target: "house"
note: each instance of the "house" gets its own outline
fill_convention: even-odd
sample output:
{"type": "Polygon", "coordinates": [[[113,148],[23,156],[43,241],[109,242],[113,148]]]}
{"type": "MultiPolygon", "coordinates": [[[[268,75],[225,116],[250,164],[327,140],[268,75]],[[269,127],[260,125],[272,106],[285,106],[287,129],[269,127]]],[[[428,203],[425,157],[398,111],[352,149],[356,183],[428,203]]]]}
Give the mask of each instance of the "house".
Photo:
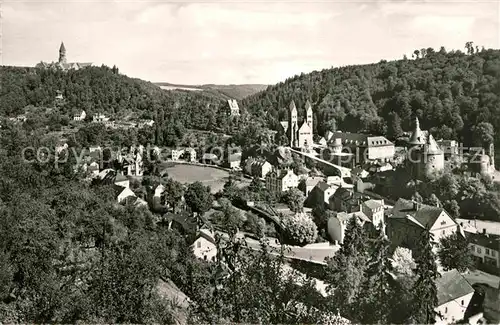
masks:
{"type": "Polygon", "coordinates": [[[101,147],[99,146],[90,146],[89,149],[89,153],[98,152],[102,151],[101,147]]]}
{"type": "Polygon", "coordinates": [[[229,107],[229,112],[231,116],[239,116],[240,114],[240,112],[238,104],[236,100],[234,99],[227,99],[229,107]]]}
{"type": "Polygon", "coordinates": [[[474,257],[477,262],[487,264],[485,265],[490,265],[495,268],[500,269],[500,236],[498,235],[485,234],[475,233],[466,233],[469,243],[470,252],[474,257]]]}
{"type": "Polygon", "coordinates": [[[86,112],[83,110],[82,111],[74,115],[73,118],[74,121],[81,121],[85,120],[86,116],[86,112]]]}
{"type": "Polygon", "coordinates": [[[387,219],[387,233],[393,247],[402,246],[414,250],[418,247],[418,243],[421,239],[422,231],[430,231],[433,236],[434,243],[438,243],[440,239],[448,236],[460,229],[458,224],[449,215],[443,208],[426,205],[418,202],[400,198],[393,207],[392,212],[387,219]]]}
{"type": "Polygon", "coordinates": [[[227,158],[225,163],[226,167],[233,169],[236,169],[240,167],[241,163],[242,154],[241,152],[237,152],[233,154],[229,154],[227,158]]]}
{"type": "Polygon", "coordinates": [[[122,161],[122,167],[125,174],[125,175],[130,176],[142,176],[144,171],[144,166],[142,158],[142,154],[138,151],[135,155],[131,154],[127,156],[122,158],[120,154],[118,161],[122,161]]]}
{"type": "Polygon", "coordinates": [[[361,205],[361,210],[371,221],[374,226],[378,229],[383,228],[381,229],[385,230],[384,214],[385,207],[384,200],[380,200],[370,199],[371,200],[364,201],[361,205]]]}
{"type": "Polygon", "coordinates": [[[130,201],[131,204],[137,207],[144,206],[148,206],[148,203],[144,200],[142,198],[136,197],[130,201]]]}
{"type": "Polygon", "coordinates": [[[358,222],[363,226],[368,223],[371,224],[371,220],[361,211],[348,213],[344,212],[339,212],[334,216],[330,218],[327,222],[327,230],[331,240],[337,243],[342,244],[345,237],[345,232],[350,219],[356,217],[358,222]]]}
{"type": "Polygon", "coordinates": [[[191,162],[196,162],[196,156],[197,158],[196,150],[192,148],[187,148],[185,151],[186,157],[186,161],[191,162]]]}
{"type": "Polygon", "coordinates": [[[184,150],[182,149],[172,149],[171,152],[172,160],[175,161],[179,160],[184,153],[184,150]]]}
{"type": "Polygon", "coordinates": [[[438,303],[438,307],[435,309],[438,314],[436,318],[436,324],[442,325],[447,324],[453,324],[464,319],[465,312],[471,300],[474,293],[474,289],[464,277],[455,269],[442,273],[440,277],[436,279],[436,283],[438,303]]]}
{"type": "Polygon", "coordinates": [[[355,192],[351,188],[339,187],[330,198],[328,204],[330,209],[337,211],[341,211],[349,213],[357,211],[360,211],[360,206],[363,198],[362,194],[355,192]]]}
{"type": "Polygon", "coordinates": [[[319,181],[309,194],[306,201],[306,206],[313,208],[321,204],[328,206],[330,197],[334,194],[338,187],[334,185],[329,185],[323,181],[319,181]]]}
{"type": "Polygon", "coordinates": [[[95,162],[91,162],[87,169],[87,173],[88,171],[90,175],[90,177],[97,177],[99,173],[99,163],[95,162]]]}
{"type": "Polygon", "coordinates": [[[216,241],[214,235],[210,230],[206,229],[200,229],[197,236],[195,240],[191,246],[193,250],[194,255],[198,258],[207,261],[215,261],[217,253],[216,241]]]}
{"type": "Polygon", "coordinates": [[[336,132],[326,132],[325,137],[329,145],[334,147],[334,153],[339,145],[341,145],[340,151],[346,151],[356,156],[356,164],[372,161],[389,161],[393,159],[395,152],[395,145],[383,136],[375,136],[364,134],[345,132],[338,131],[336,132]]]}
{"type": "Polygon", "coordinates": [[[265,178],[266,182],[266,188],[272,193],[279,195],[283,192],[285,192],[292,188],[296,188],[298,186],[299,180],[298,176],[290,169],[284,170],[277,170],[275,169],[268,173],[265,178]]]}
{"type": "Polygon", "coordinates": [[[99,113],[93,115],[93,122],[97,123],[104,122],[108,121],[109,119],[109,117],[105,117],[105,116],[106,115],[99,113]]]}
{"type": "Polygon", "coordinates": [[[470,219],[465,219],[457,218],[456,221],[463,227],[465,231],[472,232],[480,232],[484,234],[491,234],[500,236],[500,222],[482,220],[470,219]]]}
{"type": "Polygon", "coordinates": [[[125,201],[126,199],[130,197],[135,198],[136,196],[135,194],[130,188],[121,186],[114,184],[113,187],[116,201],[119,203],[121,203],[125,201]]]}
{"type": "Polygon", "coordinates": [[[318,183],[323,181],[324,183],[324,177],[314,176],[316,177],[309,177],[302,181],[299,185],[299,189],[300,189],[305,192],[304,193],[305,197],[308,197],[310,193],[315,187],[318,183]]]}
{"type": "Polygon", "coordinates": [[[245,162],[244,171],[249,175],[260,178],[265,178],[268,173],[272,170],[273,166],[268,162],[264,160],[260,159],[256,159],[252,157],[249,157],[245,162]]]}

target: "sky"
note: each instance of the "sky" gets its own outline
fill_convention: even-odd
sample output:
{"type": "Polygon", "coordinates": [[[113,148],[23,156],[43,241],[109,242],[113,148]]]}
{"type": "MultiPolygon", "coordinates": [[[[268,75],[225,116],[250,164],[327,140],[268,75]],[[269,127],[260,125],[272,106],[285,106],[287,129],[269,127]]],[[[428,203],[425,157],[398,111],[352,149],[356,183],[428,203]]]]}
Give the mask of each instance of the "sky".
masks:
{"type": "Polygon", "coordinates": [[[182,84],[237,84],[252,83],[273,84],[298,74],[332,67],[400,59],[405,54],[410,58],[413,50],[428,47],[464,50],[465,41],[489,48],[500,48],[500,0],[480,1],[421,0],[417,1],[371,1],[323,0],[311,1],[279,0],[275,1],[253,0],[171,1],[73,0],[31,1],[13,0],[1,0],[0,65],[33,66],[41,61],[49,62],[57,61],[60,42],[64,41],[69,62],[92,62],[96,65],[116,66],[126,75],[154,82],[168,82],[182,84]]]}

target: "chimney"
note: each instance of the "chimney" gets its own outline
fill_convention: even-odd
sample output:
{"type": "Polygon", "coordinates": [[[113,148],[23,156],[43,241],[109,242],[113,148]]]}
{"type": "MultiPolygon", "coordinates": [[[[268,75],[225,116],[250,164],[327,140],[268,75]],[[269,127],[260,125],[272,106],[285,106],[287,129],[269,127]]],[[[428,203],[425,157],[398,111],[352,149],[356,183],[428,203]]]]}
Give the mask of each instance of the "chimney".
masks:
{"type": "Polygon", "coordinates": [[[413,201],[413,208],[416,212],[417,211],[420,209],[420,203],[415,201],[413,201]]]}
{"type": "Polygon", "coordinates": [[[482,233],[485,234],[486,234],[486,228],[483,228],[483,229],[482,233]]]}

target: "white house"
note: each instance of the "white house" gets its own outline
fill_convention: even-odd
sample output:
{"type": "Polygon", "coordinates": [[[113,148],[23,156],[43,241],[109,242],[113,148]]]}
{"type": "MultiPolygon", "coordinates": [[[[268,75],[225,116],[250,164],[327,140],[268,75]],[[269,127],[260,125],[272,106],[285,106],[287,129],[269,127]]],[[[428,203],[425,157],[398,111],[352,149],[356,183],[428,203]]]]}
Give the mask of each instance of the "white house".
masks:
{"type": "Polygon", "coordinates": [[[128,197],[132,197],[135,198],[136,196],[134,192],[129,188],[117,185],[115,185],[113,186],[115,193],[115,197],[117,201],[117,203],[121,203],[125,201],[128,197]]]}
{"type": "Polygon", "coordinates": [[[217,253],[215,238],[212,232],[207,229],[200,229],[199,233],[196,239],[191,246],[193,250],[194,255],[198,258],[207,261],[215,261],[217,253]]]}
{"type": "Polygon", "coordinates": [[[274,170],[270,172],[266,175],[266,188],[273,193],[279,194],[287,191],[292,188],[296,188],[299,183],[299,177],[290,169],[286,170],[274,170]]]}
{"type": "Polygon", "coordinates": [[[89,173],[91,178],[92,177],[97,177],[99,174],[99,163],[95,162],[90,163],[87,170],[89,173]]]}
{"type": "Polygon", "coordinates": [[[366,223],[371,223],[371,221],[362,211],[359,211],[350,213],[342,212],[337,213],[334,217],[329,218],[327,225],[327,230],[329,235],[332,240],[342,245],[345,235],[345,231],[347,227],[349,220],[353,218],[353,217],[357,217],[358,223],[359,221],[362,226],[366,223]]]}
{"type": "Polygon", "coordinates": [[[97,114],[94,114],[93,117],[93,122],[99,123],[100,122],[105,122],[109,120],[109,117],[107,117],[103,114],[99,114],[101,113],[97,114]]]}
{"type": "Polygon", "coordinates": [[[249,175],[261,178],[265,178],[268,173],[272,170],[273,166],[268,162],[264,160],[254,159],[256,158],[249,157],[245,162],[244,171],[249,175]]]}
{"type": "Polygon", "coordinates": [[[74,115],[73,118],[74,121],[83,121],[86,117],[86,113],[83,109],[80,113],[74,115]]]}
{"type": "Polygon", "coordinates": [[[362,203],[361,207],[361,211],[371,220],[373,225],[377,228],[381,227],[381,228],[385,230],[384,213],[385,207],[384,200],[379,200],[371,199],[362,203]]]}
{"type": "Polygon", "coordinates": [[[471,300],[474,293],[474,289],[462,275],[455,269],[442,273],[440,277],[436,280],[436,282],[438,301],[438,306],[435,310],[440,314],[436,318],[436,324],[442,325],[447,324],[452,324],[463,319],[466,310],[471,300]]]}
{"type": "Polygon", "coordinates": [[[478,261],[485,264],[491,265],[497,268],[500,268],[500,236],[496,235],[487,234],[471,233],[466,233],[466,237],[470,240],[469,241],[470,254],[478,261]]]}
{"type": "Polygon", "coordinates": [[[171,153],[172,157],[172,160],[175,161],[179,160],[182,155],[183,155],[184,151],[183,149],[172,149],[171,153]]]}

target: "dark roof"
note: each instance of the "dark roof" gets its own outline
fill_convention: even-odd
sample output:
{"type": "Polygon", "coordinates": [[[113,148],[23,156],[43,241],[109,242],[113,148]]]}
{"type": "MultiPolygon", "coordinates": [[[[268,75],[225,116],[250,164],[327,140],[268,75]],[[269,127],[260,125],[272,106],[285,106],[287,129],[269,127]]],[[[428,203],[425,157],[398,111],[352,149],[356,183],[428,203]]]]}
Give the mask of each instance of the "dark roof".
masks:
{"type": "Polygon", "coordinates": [[[330,187],[326,182],[322,181],[321,181],[315,186],[317,187],[324,192],[325,191],[329,189],[330,187]]]}
{"type": "Polygon", "coordinates": [[[113,184],[114,197],[117,198],[120,194],[121,193],[125,190],[125,187],[119,185],[113,184]]]}
{"type": "Polygon", "coordinates": [[[125,175],[124,175],[121,173],[117,173],[116,177],[115,175],[115,180],[113,181],[118,182],[129,180],[128,179],[125,175]]]}
{"type": "Polygon", "coordinates": [[[66,50],[63,42],[61,42],[60,49],[58,49],[62,52],[65,52],[66,50]]]}
{"type": "Polygon", "coordinates": [[[292,100],[289,107],[290,110],[296,109],[296,106],[294,101],[292,100]]]}
{"type": "Polygon", "coordinates": [[[351,197],[352,195],[352,191],[346,188],[342,188],[342,187],[336,190],[332,197],[337,198],[344,200],[345,200],[351,197]]]}
{"type": "Polygon", "coordinates": [[[473,233],[465,232],[467,238],[469,239],[470,243],[471,243],[487,248],[497,251],[500,251],[500,236],[498,235],[475,233],[473,233]]]}
{"type": "Polygon", "coordinates": [[[449,271],[442,274],[436,281],[437,292],[438,300],[438,304],[442,305],[448,302],[462,297],[466,295],[475,292],[473,288],[465,278],[455,269],[449,271]]]}
{"type": "Polygon", "coordinates": [[[434,224],[441,213],[446,210],[442,208],[431,206],[413,201],[400,198],[394,206],[393,210],[393,214],[392,218],[404,218],[409,215],[419,222],[423,227],[430,229],[434,224]]]}

